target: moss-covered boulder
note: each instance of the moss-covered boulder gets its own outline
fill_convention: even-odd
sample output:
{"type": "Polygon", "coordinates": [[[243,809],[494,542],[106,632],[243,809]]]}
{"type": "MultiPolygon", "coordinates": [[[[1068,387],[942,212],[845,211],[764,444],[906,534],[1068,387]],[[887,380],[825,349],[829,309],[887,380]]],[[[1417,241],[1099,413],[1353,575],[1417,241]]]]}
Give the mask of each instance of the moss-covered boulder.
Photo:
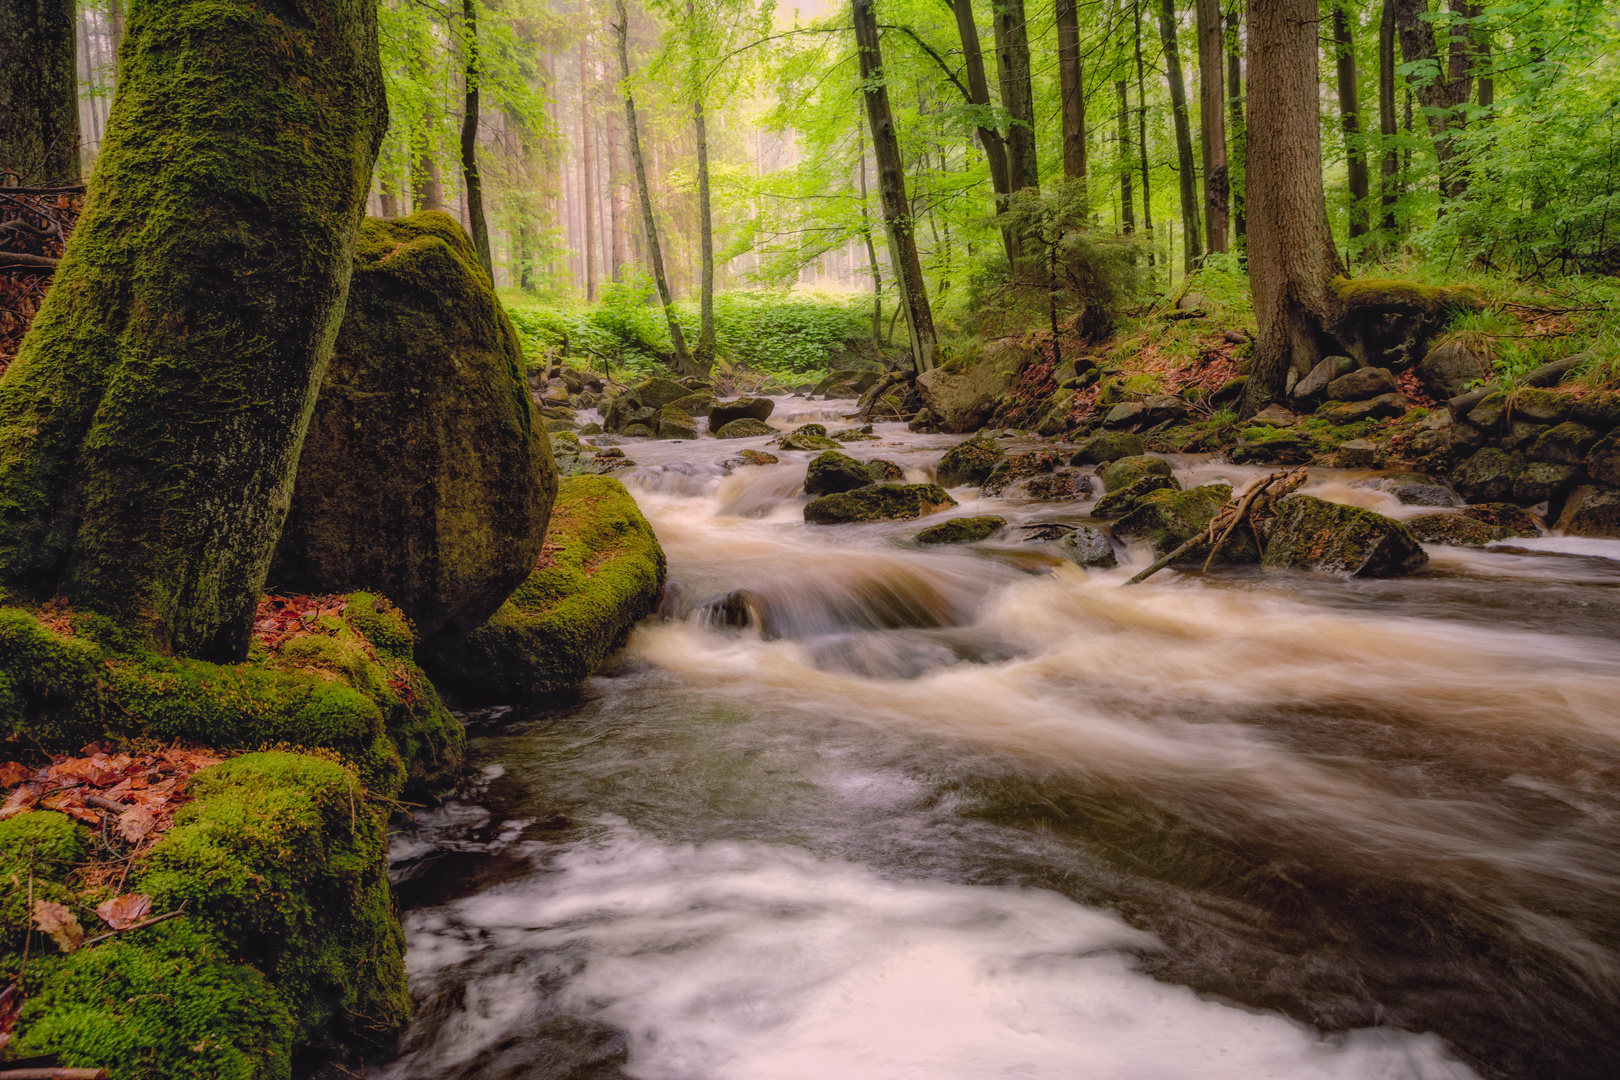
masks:
{"type": "Polygon", "coordinates": [[[1566,421],[1550,427],[1541,432],[1527,450],[1527,456],[1534,461],[1578,465],[1584,461],[1588,451],[1601,439],[1601,432],[1578,422],[1566,421]]]}
{"type": "Polygon", "coordinates": [[[508,701],[567,689],[586,679],[627,640],[632,627],[654,610],[666,577],[665,557],[652,530],[624,485],[609,477],[581,476],[563,481],[555,504],[546,549],[531,575],[489,621],[459,641],[443,643],[432,652],[430,665],[436,677],[475,699],[508,701]]]}
{"type": "Polygon", "coordinates": [[[711,393],[692,393],[669,404],[671,406],[692,417],[705,417],[709,416],[716,400],[711,393]]]}
{"type": "Polygon", "coordinates": [[[644,381],[618,395],[602,410],[603,425],[607,430],[628,434],[630,426],[641,425],[655,429],[659,410],[691,395],[694,391],[678,382],[664,377],[655,377],[644,381]]]}
{"type": "Polygon", "coordinates": [[[813,423],[804,425],[783,436],[778,444],[785,450],[816,451],[842,448],[842,444],[828,437],[825,426],[813,423]]]}
{"type": "Polygon", "coordinates": [[[942,486],[949,487],[983,484],[997,464],[1005,457],[1002,447],[992,439],[977,436],[960,443],[947,451],[935,466],[936,481],[942,486]]]}
{"type": "Polygon", "coordinates": [[[710,429],[716,431],[733,421],[745,418],[763,422],[768,419],[774,409],[774,401],[768,398],[756,398],[745,397],[727,401],[716,401],[709,411],[710,429]]]}
{"type": "Polygon", "coordinates": [[[1070,463],[1074,465],[1100,465],[1126,458],[1142,456],[1145,452],[1142,436],[1133,433],[1114,431],[1104,431],[1081,442],[1070,463]]]}
{"type": "Polygon", "coordinates": [[[1015,484],[1028,481],[1038,476],[1055,474],[1062,465],[1062,456],[1052,451],[1036,450],[1004,458],[996,464],[981,486],[982,493],[989,496],[999,495],[1015,484]]]}
{"type": "Polygon", "coordinates": [[[1456,467],[1450,478],[1456,490],[1467,502],[1474,503],[1501,501],[1511,496],[1515,477],[1522,470],[1523,462],[1496,446],[1489,446],[1480,450],[1456,467]]]}
{"type": "Polygon", "coordinates": [[[1568,498],[1558,522],[1558,528],[1571,535],[1594,537],[1620,537],[1620,489],[1603,484],[1594,483],[1580,486],[1568,498]]]}
{"type": "MultiPolygon", "coordinates": [[[[1181,491],[1167,488],[1151,492],[1139,500],[1136,507],[1114,526],[1115,535],[1122,538],[1147,540],[1157,556],[1167,555],[1202,532],[1231,497],[1232,489],[1228,484],[1215,484],[1181,491]]],[[[1257,562],[1259,554],[1250,531],[1236,529],[1221,550],[1220,560],[1226,562],[1257,562]]],[[[1202,560],[1208,556],[1207,545],[1188,551],[1186,558],[1202,560]]]]}
{"type": "Polygon", "coordinates": [[[1132,511],[1147,494],[1164,489],[1181,490],[1181,485],[1174,477],[1160,473],[1150,473],[1138,478],[1117,491],[1110,491],[1097,501],[1092,511],[1093,516],[1100,518],[1119,517],[1132,511]]]}
{"type": "Polygon", "coordinates": [[[121,46],[116,95],[82,213],[33,328],[0,383],[0,585],[41,600],[56,594],[140,628],[154,648],[207,659],[236,660],[246,654],[255,606],[282,523],[305,429],[345,304],[356,232],[387,118],[373,3],[348,0],[267,4],[249,0],[179,0],[132,6],[121,46]]]}
{"type": "Polygon", "coordinates": [[[726,439],[745,438],[776,435],[776,430],[762,421],[746,417],[729,421],[717,428],[714,427],[714,419],[712,414],[710,420],[711,429],[718,438],[726,439]]]}
{"type": "Polygon", "coordinates": [[[904,479],[905,471],[898,463],[885,459],[871,459],[864,463],[873,483],[897,482],[904,479]]]}
{"type": "Polygon", "coordinates": [[[874,483],[873,477],[866,464],[835,450],[827,450],[811,461],[807,469],[804,490],[811,495],[824,495],[853,490],[874,483]]]}
{"type": "Polygon", "coordinates": [[[1421,543],[1437,545],[1483,547],[1492,542],[1513,536],[1512,531],[1476,520],[1459,513],[1433,513],[1412,518],[1403,523],[1421,543]]]}
{"type": "Polygon", "coordinates": [[[1369,420],[1396,418],[1405,415],[1408,404],[1403,395],[1396,393],[1387,393],[1365,400],[1350,402],[1328,400],[1316,410],[1315,416],[1334,425],[1347,425],[1369,420]]]}
{"type": "Polygon", "coordinates": [[[956,506],[957,502],[940,486],[928,484],[901,485],[895,484],[882,484],[816,498],[805,506],[804,519],[811,524],[830,525],[913,519],[956,506]]]}
{"type": "Polygon", "coordinates": [[[360,588],[378,591],[400,605],[427,643],[442,634],[460,635],[483,623],[525,578],[540,550],[557,481],[549,440],[536,423],[519,342],[463,228],[445,213],[426,212],[390,221],[367,220],[361,230],[347,309],[302,453],[291,506],[270,573],[271,586],[289,592],[332,593],[360,588]]]}
{"type": "Polygon", "coordinates": [[[995,514],[971,517],[957,518],[923,529],[914,538],[917,543],[926,546],[977,542],[986,539],[1006,526],[1006,519],[995,514]]]}
{"type": "Polygon", "coordinates": [[[657,434],[660,439],[673,440],[689,440],[698,438],[697,424],[693,417],[674,405],[666,405],[659,410],[657,421],[657,434]]]}
{"type": "Polygon", "coordinates": [[[1587,454],[1586,467],[1588,473],[1595,481],[1612,486],[1620,486],[1620,430],[1616,430],[1593,445],[1587,454]]]}
{"type": "Polygon", "coordinates": [[[1119,491],[1142,477],[1150,475],[1173,476],[1173,471],[1168,463],[1164,459],[1150,455],[1142,454],[1119,459],[1100,470],[1100,477],[1108,491],[1119,491]]]}
{"type": "Polygon", "coordinates": [[[1333,331],[1353,358],[1363,366],[1405,369],[1425,357],[1432,341],[1453,312],[1478,305],[1476,296],[1467,289],[1436,286],[1410,280],[1336,277],[1329,286],[1338,301],[1339,317],[1333,331]]]}
{"type": "Polygon", "coordinates": [[[1428,560],[1417,537],[1400,522],[1358,507],[1328,502],[1311,496],[1295,494],[1280,500],[1261,564],[1267,567],[1329,571],[1359,577],[1387,577],[1406,573],[1423,565],[1428,560]]]}
{"type": "Polygon", "coordinates": [[[919,375],[916,383],[918,392],[940,431],[950,433],[972,432],[991,419],[1004,393],[1010,390],[1024,370],[1038,359],[1038,353],[1010,338],[991,342],[978,357],[957,359],[919,375]]]}
{"type": "Polygon", "coordinates": [[[1528,511],[1517,505],[1505,502],[1492,502],[1467,506],[1463,511],[1465,517],[1507,530],[1509,536],[1534,537],[1543,534],[1536,520],[1528,511]]]}

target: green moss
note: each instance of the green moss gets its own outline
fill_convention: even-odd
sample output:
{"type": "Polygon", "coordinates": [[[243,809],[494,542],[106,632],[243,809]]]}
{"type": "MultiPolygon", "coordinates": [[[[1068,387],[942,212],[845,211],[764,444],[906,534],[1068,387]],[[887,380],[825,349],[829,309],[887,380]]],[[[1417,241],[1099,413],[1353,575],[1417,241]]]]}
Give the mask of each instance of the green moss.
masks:
{"type": "Polygon", "coordinates": [[[976,542],[987,538],[1006,526],[1006,520],[996,514],[972,517],[958,518],[921,530],[914,539],[919,544],[932,545],[976,542]]]}
{"type": "Polygon", "coordinates": [[[938,485],[914,485],[880,484],[851,491],[822,496],[805,505],[804,517],[807,522],[820,525],[830,525],[912,519],[957,505],[957,501],[938,485]]]}
{"type": "Polygon", "coordinates": [[[24,937],[31,924],[28,902],[31,881],[33,899],[72,905],[75,896],[66,883],[74,866],[85,858],[88,833],[84,826],[62,814],[49,811],[33,811],[0,821],[0,983],[9,982],[17,976],[17,956],[22,950],[24,937]]]}
{"type": "Polygon", "coordinates": [[[1397,305],[1415,308],[1435,314],[1451,305],[1472,303],[1473,295],[1469,290],[1437,286],[1406,279],[1377,279],[1336,277],[1330,283],[1330,287],[1337,297],[1353,310],[1397,305]]]}
{"type": "Polygon", "coordinates": [[[663,551],[634,500],[619,481],[603,476],[578,476],[563,481],[555,504],[543,562],[488,622],[463,639],[435,648],[432,662],[436,675],[474,697],[506,699],[554,692],[580,683],[625,642],[633,625],[652,611],[661,593],[667,571],[663,551]]]}
{"type": "Polygon", "coordinates": [[[1117,459],[1101,470],[1100,475],[1103,482],[1108,491],[1115,491],[1123,489],[1142,477],[1150,475],[1160,475],[1169,477],[1173,475],[1170,465],[1162,459],[1149,455],[1143,454],[1117,459]]]}
{"type": "Polygon", "coordinates": [[[1317,570],[1363,577],[1384,577],[1407,573],[1428,561],[1417,538],[1402,524],[1362,508],[1324,501],[1308,495],[1294,494],[1281,500],[1262,561],[1266,567],[1317,570]]]}
{"type": "MultiPolygon", "coordinates": [[[[1163,489],[1149,493],[1139,499],[1135,508],[1115,525],[1116,536],[1148,540],[1157,556],[1167,555],[1204,530],[1215,515],[1231,498],[1232,488],[1226,484],[1215,484],[1185,490],[1163,489]]],[[[1252,536],[1247,530],[1236,530],[1221,550],[1221,562],[1256,562],[1260,557],[1252,536]]],[[[1201,560],[1209,554],[1206,546],[1188,551],[1185,558],[1201,560]]]]}
{"type": "Polygon", "coordinates": [[[1002,461],[1004,452],[1000,445],[991,439],[976,436],[961,443],[946,452],[935,467],[936,480],[941,486],[950,487],[984,483],[996,465],[1002,461]]]}

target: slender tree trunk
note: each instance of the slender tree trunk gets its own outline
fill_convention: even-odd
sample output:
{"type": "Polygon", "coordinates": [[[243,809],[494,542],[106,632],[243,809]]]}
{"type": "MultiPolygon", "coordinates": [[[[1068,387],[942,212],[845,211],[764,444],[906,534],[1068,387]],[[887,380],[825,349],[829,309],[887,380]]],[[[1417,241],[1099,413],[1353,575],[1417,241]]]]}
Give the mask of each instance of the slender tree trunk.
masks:
{"type": "Polygon", "coordinates": [[[606,116],[609,189],[609,213],[612,238],[611,248],[612,258],[611,272],[613,281],[622,281],[624,268],[629,262],[622,211],[623,179],[620,172],[621,152],[621,141],[617,114],[610,110],[606,116]]]}
{"type": "Polygon", "coordinates": [[[413,211],[444,210],[443,187],[440,169],[435,151],[433,135],[438,122],[435,113],[430,109],[424,112],[421,145],[417,153],[413,179],[413,211]]]}
{"type": "Polygon", "coordinates": [[[997,0],[993,10],[1002,103],[1010,117],[1007,140],[1009,189],[1014,192],[1039,185],[1039,179],[1030,60],[1024,4],[1023,0],[997,0]]]}
{"type": "Polygon", "coordinates": [[[1056,0],[1055,8],[1059,66],[1062,125],[1062,141],[1065,178],[1083,180],[1087,174],[1084,85],[1080,49],[1076,0],[1056,0]]]}
{"type": "Polygon", "coordinates": [[[1242,62],[1241,18],[1239,0],[1234,0],[1226,13],[1227,93],[1229,119],[1228,176],[1233,232],[1236,248],[1243,249],[1246,232],[1245,202],[1246,146],[1242,62]]]}
{"type": "Polygon", "coordinates": [[[493,264],[487,225],[483,204],[482,185],[477,156],[477,138],[480,120],[480,79],[476,11],[477,0],[463,0],[463,14],[466,34],[465,99],[460,145],[469,229],[483,269],[493,283],[493,264]]]}
{"type": "Polygon", "coordinates": [[[859,146],[860,209],[863,235],[868,255],[873,284],[872,335],[874,343],[882,343],[882,275],[876,252],[869,210],[864,115],[858,118],[859,146]]]}
{"type": "Polygon", "coordinates": [[[1203,187],[1207,246],[1210,252],[1224,253],[1227,249],[1229,190],[1225,120],[1224,39],[1222,14],[1219,0],[1197,0],[1197,27],[1199,47],[1200,99],[1202,137],[1201,142],[1204,177],[1203,187]]]}
{"type": "MultiPolygon", "coordinates": [[[[1448,30],[1448,55],[1442,58],[1426,0],[1389,0],[1394,10],[1394,20],[1406,65],[1433,64],[1438,75],[1413,87],[1426,113],[1440,170],[1440,189],[1444,204],[1463,198],[1467,187],[1467,166],[1458,137],[1466,126],[1466,113],[1461,107],[1473,97],[1473,47],[1470,28],[1455,25],[1448,30]]],[[[1478,9],[1463,0],[1451,0],[1450,9],[1453,14],[1466,17],[1477,13],[1478,9]]]]}
{"type": "Polygon", "coordinates": [[[1145,92],[1145,74],[1141,42],[1140,0],[1133,0],[1132,15],[1137,83],[1137,146],[1139,158],[1143,199],[1143,231],[1147,239],[1148,264],[1151,268],[1156,262],[1151,204],[1150,167],[1147,143],[1145,92]]]}
{"type": "MultiPolygon", "coordinates": [[[[953,8],[964,53],[964,68],[967,77],[970,103],[982,110],[987,110],[991,103],[978,31],[971,0],[953,0],[953,8]]],[[[976,130],[988,164],[998,214],[1005,211],[1008,197],[1011,192],[1006,142],[995,127],[981,124],[976,130]]],[[[1017,265],[1017,239],[1013,229],[1002,227],[1003,245],[1011,265],[1017,265]]]]}
{"type": "Polygon", "coordinates": [[[1348,232],[1351,239],[1367,234],[1368,229],[1369,180],[1365,153],[1362,143],[1359,107],[1359,90],[1351,26],[1345,6],[1350,0],[1334,0],[1332,20],[1336,58],[1337,87],[1342,131],[1344,136],[1348,184],[1351,199],[1348,232]]]}
{"type": "Polygon", "coordinates": [[[694,38],[691,43],[692,61],[694,127],[696,142],[700,252],[700,333],[694,352],[695,363],[706,370],[712,367],[717,346],[714,316],[714,299],[715,275],[707,134],[704,110],[702,73],[698,60],[698,43],[695,39],[695,4],[687,0],[687,18],[693,24],[694,38]]]}
{"type": "Polygon", "coordinates": [[[1328,224],[1321,169],[1316,0],[1249,0],[1248,11],[1248,268],[1258,328],[1253,369],[1245,397],[1245,416],[1283,397],[1289,370],[1305,375],[1333,345],[1329,329],[1337,320],[1329,281],[1343,272],[1328,224]]]}
{"type": "MultiPolygon", "coordinates": [[[[597,278],[596,194],[594,180],[594,134],[591,127],[590,88],[588,73],[588,37],[582,37],[579,50],[580,94],[580,143],[582,159],[581,194],[581,207],[583,218],[583,251],[586,301],[591,303],[596,298],[597,278]]],[[[583,1],[580,10],[585,11],[583,1]]]]}
{"type": "Polygon", "coordinates": [[[0,64],[0,168],[15,171],[22,186],[42,186],[77,183],[81,175],[74,0],[5,0],[0,3],[0,42],[6,56],[0,64]]]}
{"type": "Polygon", "coordinates": [[[935,328],[915,242],[914,224],[906,194],[903,165],[886,87],[873,0],[852,0],[852,12],[867,115],[872,133],[880,197],[894,274],[901,306],[907,318],[912,354],[918,375],[937,366],[935,328]]]}
{"type": "Polygon", "coordinates": [[[1135,222],[1131,175],[1131,171],[1134,167],[1130,138],[1128,87],[1126,80],[1116,80],[1115,87],[1118,98],[1118,165],[1120,181],[1120,214],[1123,234],[1129,236],[1135,233],[1135,222]]]}
{"type": "Polygon", "coordinates": [[[1175,0],[1160,0],[1159,25],[1172,107],[1178,159],[1178,178],[1183,234],[1184,270],[1189,274],[1202,256],[1197,195],[1197,180],[1186,100],[1185,84],[1178,53],[1175,0]]]}
{"type": "Polygon", "coordinates": [[[630,69],[628,55],[628,16],[624,0],[616,0],[617,22],[615,26],[621,73],[621,90],[625,101],[626,137],[639,192],[648,259],[667,321],[678,370],[688,374],[702,373],[694,363],[675,313],[671,291],[668,283],[639,136],[633,93],[630,88],[630,69]]]}
{"type": "Polygon", "coordinates": [[[1400,192],[1400,160],[1396,142],[1398,133],[1396,109],[1394,45],[1396,36],[1394,0],[1382,0],[1378,49],[1379,55],[1379,119],[1383,148],[1380,170],[1381,174],[1380,200],[1383,214],[1381,228],[1387,235],[1385,243],[1391,243],[1397,231],[1395,208],[1400,192]]]}

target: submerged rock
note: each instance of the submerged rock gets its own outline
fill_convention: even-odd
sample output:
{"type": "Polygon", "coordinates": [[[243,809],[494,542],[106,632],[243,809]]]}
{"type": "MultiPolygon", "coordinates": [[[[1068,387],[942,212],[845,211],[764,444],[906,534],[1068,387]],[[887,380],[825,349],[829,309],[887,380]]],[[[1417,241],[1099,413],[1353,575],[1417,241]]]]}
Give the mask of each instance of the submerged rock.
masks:
{"type": "Polygon", "coordinates": [[[1181,486],[1175,478],[1161,473],[1151,473],[1140,477],[1117,491],[1110,491],[1098,500],[1092,511],[1092,515],[1099,518],[1109,518],[1122,516],[1135,508],[1142,498],[1152,492],[1165,489],[1180,490],[1181,486]]]}
{"type": "MultiPolygon", "coordinates": [[[[1231,497],[1231,485],[1215,484],[1184,490],[1163,489],[1149,493],[1140,500],[1135,508],[1113,527],[1116,537],[1147,539],[1157,556],[1167,555],[1202,532],[1231,497]]],[[[1223,562],[1256,562],[1260,557],[1250,530],[1236,529],[1221,548],[1219,559],[1223,562]]],[[[1207,547],[1201,546],[1188,552],[1186,558],[1204,559],[1208,553],[1207,547]]]]}
{"type": "Polygon", "coordinates": [[[899,481],[904,479],[904,469],[895,462],[885,459],[873,459],[864,463],[874,483],[881,483],[893,481],[899,481]]]}
{"type": "Polygon", "coordinates": [[[710,429],[717,431],[732,421],[740,419],[767,420],[774,409],[774,401],[767,398],[751,398],[745,397],[729,401],[717,401],[711,407],[709,413],[710,429]]]}
{"type": "Polygon", "coordinates": [[[1388,577],[1410,572],[1428,561],[1416,536],[1399,522],[1362,508],[1327,502],[1308,495],[1294,494],[1280,500],[1262,561],[1266,567],[1329,571],[1363,577],[1388,577]]]}
{"type": "Polygon", "coordinates": [[[1087,568],[1110,568],[1117,565],[1117,557],[1107,534],[1100,529],[1088,526],[1080,526],[1056,541],[1055,547],[1063,557],[1076,565],[1087,568]]]}
{"type": "Polygon", "coordinates": [[[778,464],[780,459],[776,455],[762,451],[750,449],[745,449],[738,452],[736,457],[728,459],[723,463],[726,467],[731,468],[741,465],[749,465],[760,466],[778,464]]]}
{"type": "Polygon", "coordinates": [[[1006,526],[1006,520],[1000,516],[986,515],[972,517],[956,518],[922,530],[914,537],[917,544],[932,545],[976,542],[987,538],[1006,526]]]}
{"type": "Polygon", "coordinates": [[[820,525],[830,525],[918,518],[957,505],[956,501],[940,486],[928,484],[901,485],[881,484],[817,498],[806,505],[803,516],[807,522],[820,525]]]}
{"type": "Polygon", "coordinates": [[[777,431],[762,421],[750,418],[743,418],[729,421],[717,429],[713,427],[714,418],[711,413],[711,428],[719,439],[735,439],[774,435],[777,431]]]}
{"type": "Polygon", "coordinates": [[[982,493],[990,496],[999,495],[1014,483],[1045,473],[1054,473],[1061,464],[1061,457],[1050,451],[1033,451],[1013,456],[998,462],[982,484],[982,493]]]}
{"type": "Polygon", "coordinates": [[[807,469],[804,490],[811,495],[825,495],[848,491],[873,484],[873,478],[866,464],[838,451],[827,450],[811,461],[807,469]]]}
{"type": "Polygon", "coordinates": [[[1509,503],[1498,502],[1472,505],[1462,510],[1466,517],[1508,530],[1510,536],[1535,537],[1541,535],[1541,531],[1534,517],[1522,507],[1509,503]]]}
{"type": "Polygon", "coordinates": [[[947,451],[935,467],[936,480],[942,487],[953,487],[983,484],[997,465],[1003,461],[1005,453],[999,444],[990,439],[977,436],[961,443],[947,451]]]}

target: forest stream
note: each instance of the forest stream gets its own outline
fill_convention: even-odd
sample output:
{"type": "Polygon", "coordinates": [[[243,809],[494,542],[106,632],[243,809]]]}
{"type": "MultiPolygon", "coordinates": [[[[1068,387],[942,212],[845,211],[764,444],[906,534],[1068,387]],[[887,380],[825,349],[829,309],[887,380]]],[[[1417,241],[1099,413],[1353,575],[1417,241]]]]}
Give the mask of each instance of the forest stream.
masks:
{"type": "MultiPolygon", "coordinates": [[[[1488,549],[1434,548],[1423,572],[1395,580],[1355,580],[1245,568],[1170,573],[1125,588],[1147,551],[1108,571],[1081,571],[1013,528],[975,548],[914,546],[919,521],[821,528],[803,523],[805,452],[728,473],[722,462],[763,439],[626,445],[638,467],[623,474],[670,558],[665,606],[573,701],[541,709],[492,708],[468,714],[474,783],[394,836],[393,871],[404,914],[416,1017],[384,1075],[402,1080],[989,1080],[993,1078],[1600,1078],[1620,1074],[1620,709],[1620,542],[1543,537],[1488,549]]],[[[956,437],[916,435],[893,423],[849,452],[897,461],[918,481],[956,437]]],[[[1377,475],[1314,470],[1309,493],[1403,518],[1418,513],[1379,489],[1377,475]]],[[[959,490],[960,513],[1000,513],[1013,525],[1082,519],[1088,504],[981,498],[959,490]]],[[[1193,457],[1172,459],[1183,484],[1249,480],[1264,472],[1193,457]]],[[[836,406],[779,398],[774,423],[840,422],[836,406]]]]}

